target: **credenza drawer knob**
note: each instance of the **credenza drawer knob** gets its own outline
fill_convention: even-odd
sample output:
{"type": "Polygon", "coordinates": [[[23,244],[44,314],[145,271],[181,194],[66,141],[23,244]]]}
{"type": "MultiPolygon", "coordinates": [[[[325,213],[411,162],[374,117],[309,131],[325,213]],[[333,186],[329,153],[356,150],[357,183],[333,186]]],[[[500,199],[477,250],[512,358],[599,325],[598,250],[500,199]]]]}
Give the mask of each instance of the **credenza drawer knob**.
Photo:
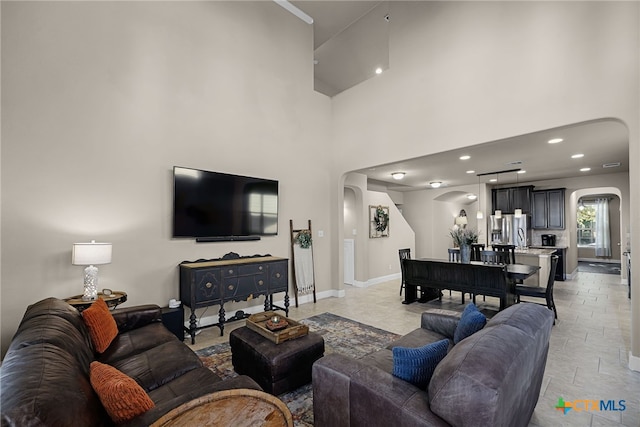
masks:
{"type": "Polygon", "coordinates": [[[209,289],[213,286],[212,283],[208,282],[209,283],[206,283],[205,287],[209,289]]]}
{"type": "Polygon", "coordinates": [[[259,285],[263,285],[264,283],[264,281],[263,280],[259,280],[258,283],[259,285]]]}
{"type": "Polygon", "coordinates": [[[263,267],[261,266],[260,265],[258,269],[261,271],[263,270],[263,267]]]}
{"type": "Polygon", "coordinates": [[[233,285],[229,285],[228,288],[230,291],[234,289],[234,286],[233,285]]]}
{"type": "Polygon", "coordinates": [[[280,278],[281,276],[281,274],[280,273],[276,273],[275,277],[276,275],[276,278],[280,278]]]}
{"type": "Polygon", "coordinates": [[[231,268],[228,272],[229,274],[233,274],[234,272],[231,268]]]}

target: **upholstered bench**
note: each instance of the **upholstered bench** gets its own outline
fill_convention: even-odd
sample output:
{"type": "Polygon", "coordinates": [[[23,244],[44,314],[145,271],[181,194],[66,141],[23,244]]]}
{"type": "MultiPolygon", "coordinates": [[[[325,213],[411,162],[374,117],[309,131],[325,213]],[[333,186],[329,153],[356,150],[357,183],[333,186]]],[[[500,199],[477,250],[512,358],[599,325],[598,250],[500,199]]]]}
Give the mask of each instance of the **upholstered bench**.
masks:
{"type": "Polygon", "coordinates": [[[234,330],[230,333],[229,338],[232,354],[232,361],[235,371],[241,375],[247,375],[253,379],[266,391],[274,395],[278,395],[295,389],[310,382],[312,377],[312,364],[324,355],[324,341],[321,335],[311,332],[304,336],[281,343],[276,344],[245,326],[234,330]]]}

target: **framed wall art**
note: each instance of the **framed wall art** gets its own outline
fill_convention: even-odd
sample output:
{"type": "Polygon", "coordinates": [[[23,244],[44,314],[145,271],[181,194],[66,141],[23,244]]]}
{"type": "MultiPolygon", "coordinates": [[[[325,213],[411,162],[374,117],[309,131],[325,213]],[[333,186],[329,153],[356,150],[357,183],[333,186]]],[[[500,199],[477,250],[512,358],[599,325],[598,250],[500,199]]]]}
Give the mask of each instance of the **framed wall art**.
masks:
{"type": "Polygon", "coordinates": [[[369,206],[370,216],[370,238],[389,237],[389,207],[380,205],[376,206],[371,205],[369,206]]]}

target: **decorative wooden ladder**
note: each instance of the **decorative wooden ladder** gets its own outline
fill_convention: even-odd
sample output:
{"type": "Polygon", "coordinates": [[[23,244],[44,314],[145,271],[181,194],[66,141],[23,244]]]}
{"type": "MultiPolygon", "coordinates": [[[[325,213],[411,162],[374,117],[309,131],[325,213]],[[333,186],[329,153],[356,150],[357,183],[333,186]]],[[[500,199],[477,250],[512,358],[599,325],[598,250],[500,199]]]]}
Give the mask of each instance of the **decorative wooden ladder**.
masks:
{"type": "Polygon", "coordinates": [[[313,302],[316,303],[315,278],[315,271],[313,261],[313,256],[312,229],[311,220],[308,220],[308,227],[305,229],[294,229],[293,224],[293,220],[290,220],[291,246],[291,255],[293,282],[294,286],[295,304],[298,308],[298,293],[305,294],[313,293],[313,302]],[[309,247],[302,248],[298,242],[298,237],[301,233],[309,235],[309,247]],[[299,272],[296,271],[297,261],[299,272]],[[309,253],[303,253],[307,248],[309,253]],[[296,261],[296,252],[298,252],[298,258],[296,261]]]}

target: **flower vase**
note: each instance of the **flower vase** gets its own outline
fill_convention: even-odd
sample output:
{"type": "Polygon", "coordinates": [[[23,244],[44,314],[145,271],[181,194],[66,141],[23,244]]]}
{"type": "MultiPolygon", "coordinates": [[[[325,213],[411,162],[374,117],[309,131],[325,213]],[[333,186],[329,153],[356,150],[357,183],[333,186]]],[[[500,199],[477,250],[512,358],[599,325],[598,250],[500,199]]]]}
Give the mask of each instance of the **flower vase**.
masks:
{"type": "Polygon", "coordinates": [[[471,246],[469,245],[461,245],[460,248],[460,257],[461,263],[469,264],[470,263],[471,253],[471,246]]]}

